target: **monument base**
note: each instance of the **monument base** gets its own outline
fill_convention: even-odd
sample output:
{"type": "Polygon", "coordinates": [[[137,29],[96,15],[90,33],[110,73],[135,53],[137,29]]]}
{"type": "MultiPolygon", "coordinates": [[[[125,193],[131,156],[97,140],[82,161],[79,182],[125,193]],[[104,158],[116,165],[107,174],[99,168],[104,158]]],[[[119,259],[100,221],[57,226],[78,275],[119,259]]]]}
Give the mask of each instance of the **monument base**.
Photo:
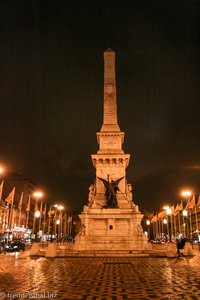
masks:
{"type": "Polygon", "coordinates": [[[141,225],[141,220],[143,216],[135,207],[127,209],[113,208],[104,208],[100,209],[92,208],[88,208],[87,212],[82,212],[79,216],[81,220],[82,224],[82,229],[76,237],[75,242],[73,249],[78,251],[83,250],[93,250],[100,251],[98,250],[113,251],[130,251],[139,252],[147,250],[151,250],[151,244],[148,243],[148,239],[144,234],[141,225]]]}

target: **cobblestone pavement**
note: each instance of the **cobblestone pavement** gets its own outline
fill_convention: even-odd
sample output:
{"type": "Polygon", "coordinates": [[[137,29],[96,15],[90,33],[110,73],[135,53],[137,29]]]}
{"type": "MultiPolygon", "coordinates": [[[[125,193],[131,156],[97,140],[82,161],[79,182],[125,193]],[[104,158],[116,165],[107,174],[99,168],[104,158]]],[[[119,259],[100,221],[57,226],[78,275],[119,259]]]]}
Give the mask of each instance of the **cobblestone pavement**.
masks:
{"type": "Polygon", "coordinates": [[[27,298],[27,295],[17,295],[20,294],[30,293],[29,298],[36,299],[53,298],[69,300],[78,299],[114,299],[118,300],[125,299],[166,299],[200,299],[200,257],[196,256],[191,258],[145,258],[124,257],[96,258],[75,257],[71,258],[34,258],[9,255],[0,255],[0,299],[7,299],[16,298],[20,299],[27,298]]]}

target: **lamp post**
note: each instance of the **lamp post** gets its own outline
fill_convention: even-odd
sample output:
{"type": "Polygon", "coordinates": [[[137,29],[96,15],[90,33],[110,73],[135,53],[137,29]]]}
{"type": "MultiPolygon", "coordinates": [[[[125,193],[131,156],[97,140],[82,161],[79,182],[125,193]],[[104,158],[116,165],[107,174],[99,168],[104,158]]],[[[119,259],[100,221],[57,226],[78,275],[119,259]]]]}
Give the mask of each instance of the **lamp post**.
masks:
{"type": "Polygon", "coordinates": [[[56,222],[56,228],[57,226],[56,231],[56,238],[58,244],[59,238],[59,231],[60,219],[57,219],[56,222]]]}
{"type": "Polygon", "coordinates": [[[183,219],[184,233],[184,237],[188,238],[188,218],[187,221],[184,219],[188,217],[188,211],[187,210],[183,210],[182,213],[183,219]]]}
{"type": "Polygon", "coordinates": [[[171,230],[172,232],[172,227],[171,216],[172,212],[171,208],[168,208],[166,211],[166,212],[168,219],[168,224],[167,222],[168,226],[169,236],[169,240],[171,243],[172,234],[171,230]]]}
{"type": "Polygon", "coordinates": [[[62,238],[63,232],[63,223],[62,216],[62,212],[64,208],[64,206],[60,205],[59,206],[58,204],[57,209],[59,212],[59,218],[60,222],[59,231],[59,236],[61,236],[62,238]]]}
{"type": "MultiPolygon", "coordinates": [[[[188,217],[190,217],[190,223],[188,219],[187,217],[187,220],[186,232],[186,236],[190,241],[191,235],[192,222],[191,220],[191,211],[189,201],[190,197],[191,199],[192,193],[190,190],[184,190],[186,191],[182,191],[181,195],[185,198],[186,202],[187,202],[186,207],[188,209],[187,216],[188,217]]],[[[185,216],[186,218],[186,215],[185,216]]]]}
{"type": "MultiPolygon", "coordinates": [[[[163,220],[163,224],[166,225],[167,225],[168,221],[167,223],[167,219],[164,218],[163,220]]],[[[164,234],[164,238],[166,242],[165,229],[165,225],[163,229],[164,234]]]]}
{"type": "Polygon", "coordinates": [[[35,214],[34,215],[37,221],[36,220],[35,233],[35,242],[39,241],[38,240],[38,220],[40,216],[40,211],[39,210],[35,211],[35,214]]]}
{"type": "Polygon", "coordinates": [[[162,208],[166,211],[167,219],[167,232],[169,241],[171,242],[171,227],[172,225],[170,221],[170,217],[172,212],[171,208],[169,206],[165,206],[162,208]]]}
{"type": "Polygon", "coordinates": [[[53,224],[54,225],[53,223],[55,222],[53,222],[56,211],[55,207],[53,206],[50,207],[50,211],[51,225],[51,243],[53,243],[53,226],[54,228],[53,224]]]}
{"type": "Polygon", "coordinates": [[[150,220],[147,220],[146,223],[148,230],[148,243],[150,240],[150,220]]]}
{"type": "MultiPolygon", "coordinates": [[[[36,193],[35,191],[33,195],[35,198],[35,202],[36,200],[35,205],[35,212],[38,211],[38,199],[42,197],[43,197],[43,193],[40,191],[36,191],[36,193]]],[[[34,234],[35,230],[35,213],[34,215],[33,224],[33,229],[32,231],[34,234]]]]}

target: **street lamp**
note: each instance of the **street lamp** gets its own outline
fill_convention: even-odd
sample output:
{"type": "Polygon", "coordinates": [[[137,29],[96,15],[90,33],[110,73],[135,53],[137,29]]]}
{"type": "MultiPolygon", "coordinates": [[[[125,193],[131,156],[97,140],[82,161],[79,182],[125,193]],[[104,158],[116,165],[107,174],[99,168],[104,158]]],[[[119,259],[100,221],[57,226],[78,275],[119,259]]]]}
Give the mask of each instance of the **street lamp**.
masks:
{"type": "Polygon", "coordinates": [[[183,219],[184,233],[184,237],[188,238],[188,220],[187,218],[187,222],[185,222],[185,218],[189,217],[188,216],[188,212],[185,208],[182,212],[183,219]]]}
{"type": "Polygon", "coordinates": [[[148,230],[148,241],[150,241],[150,226],[149,228],[150,224],[150,220],[147,220],[146,223],[148,230]]]}
{"type": "Polygon", "coordinates": [[[51,224],[51,243],[53,243],[53,222],[56,211],[56,207],[55,206],[51,206],[50,208],[50,212],[51,224]]]}
{"type": "MultiPolygon", "coordinates": [[[[181,191],[183,192],[181,193],[184,198],[185,198],[187,203],[186,206],[187,210],[188,208],[187,216],[190,217],[190,221],[189,223],[189,218],[187,218],[187,224],[186,237],[190,239],[189,240],[191,239],[192,223],[191,222],[191,211],[190,207],[191,209],[190,204],[188,207],[189,201],[190,197],[191,199],[192,193],[190,190],[183,190],[185,191],[181,191]]],[[[184,220],[184,216],[183,214],[183,218],[184,220]]]]}
{"type": "Polygon", "coordinates": [[[172,233],[171,235],[172,228],[172,224],[171,220],[172,212],[171,208],[167,208],[169,209],[166,209],[166,213],[168,218],[168,222],[167,225],[169,223],[168,229],[169,233],[169,241],[171,242],[172,233]]]}
{"type": "Polygon", "coordinates": [[[171,241],[171,227],[170,229],[171,225],[170,227],[171,223],[170,225],[171,222],[169,222],[172,211],[170,207],[168,206],[164,206],[163,208],[166,212],[167,218],[166,222],[167,220],[166,225],[167,223],[167,232],[170,243],[171,241]]]}
{"type": "Polygon", "coordinates": [[[60,223],[59,230],[59,234],[62,238],[63,234],[63,223],[62,216],[62,212],[64,208],[64,206],[60,205],[59,206],[58,204],[57,209],[59,212],[59,217],[60,223]]]}
{"type": "Polygon", "coordinates": [[[181,193],[183,197],[187,197],[185,198],[191,197],[192,194],[191,191],[187,190],[183,191],[181,192],[183,193],[181,193]]]}
{"type": "Polygon", "coordinates": [[[61,211],[62,210],[65,208],[61,205],[59,205],[58,204],[57,209],[61,211]]]}
{"type": "Polygon", "coordinates": [[[59,231],[60,219],[57,219],[56,221],[57,231],[56,229],[57,240],[57,244],[59,240],[59,231]]]}
{"type": "Polygon", "coordinates": [[[0,174],[3,174],[4,173],[4,169],[1,165],[0,167],[0,174]]]}
{"type": "MultiPolygon", "coordinates": [[[[166,218],[163,219],[163,224],[166,225],[168,223],[166,218]]],[[[166,240],[165,229],[165,225],[163,229],[164,236],[165,242],[166,240]]]]}
{"type": "Polygon", "coordinates": [[[37,221],[36,220],[35,233],[35,242],[37,242],[38,238],[37,239],[38,235],[37,237],[38,233],[38,220],[40,216],[40,211],[39,210],[35,211],[35,214],[34,215],[37,221]]]}
{"type": "Polygon", "coordinates": [[[34,192],[33,196],[38,199],[39,198],[43,197],[43,193],[41,191],[38,191],[34,192]]]}
{"type": "MultiPolygon", "coordinates": [[[[42,197],[43,197],[43,193],[41,191],[37,191],[33,193],[33,198],[34,196],[36,200],[35,207],[35,212],[38,211],[38,199],[42,197]]],[[[33,229],[32,231],[34,234],[35,230],[35,213],[34,215],[33,226],[32,230],[33,229]]]]}

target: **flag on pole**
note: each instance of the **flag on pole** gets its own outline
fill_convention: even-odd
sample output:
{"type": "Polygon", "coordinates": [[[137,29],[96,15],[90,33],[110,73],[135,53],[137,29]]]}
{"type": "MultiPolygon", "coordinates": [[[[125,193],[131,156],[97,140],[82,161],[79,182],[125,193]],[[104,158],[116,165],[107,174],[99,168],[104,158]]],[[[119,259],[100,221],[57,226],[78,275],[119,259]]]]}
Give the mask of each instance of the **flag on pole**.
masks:
{"type": "Polygon", "coordinates": [[[43,207],[43,202],[41,202],[40,208],[40,212],[42,215],[42,209],[43,209],[42,205],[43,207]]]}
{"type": "Polygon", "coordinates": [[[26,212],[29,212],[30,210],[30,196],[29,194],[28,204],[27,202],[26,212]]]}
{"type": "Polygon", "coordinates": [[[188,199],[185,209],[188,210],[190,207],[190,199],[188,199]]]}
{"type": "Polygon", "coordinates": [[[179,205],[178,210],[181,211],[183,210],[183,204],[181,200],[181,203],[179,205]]]}
{"type": "Polygon", "coordinates": [[[34,211],[38,211],[38,204],[36,200],[35,205],[34,211]]]}
{"type": "Polygon", "coordinates": [[[175,216],[178,215],[179,211],[179,205],[178,203],[174,209],[173,215],[175,216]]]}
{"type": "Polygon", "coordinates": [[[195,200],[195,196],[193,195],[191,200],[190,203],[190,207],[192,210],[195,206],[196,205],[195,200]]]}
{"type": "Polygon", "coordinates": [[[0,201],[2,198],[3,188],[4,182],[5,181],[2,181],[0,187],[0,201]]]}
{"type": "Polygon", "coordinates": [[[154,223],[158,221],[157,215],[156,215],[151,219],[151,223],[154,223]]]}
{"type": "Polygon", "coordinates": [[[72,216],[69,216],[67,221],[68,221],[69,224],[72,220],[72,216]]]}
{"type": "Polygon", "coordinates": [[[59,214],[59,219],[62,219],[62,211],[60,211],[59,214]]]}
{"type": "Polygon", "coordinates": [[[177,204],[174,210],[174,214],[175,213],[179,211],[179,204],[177,204]]]}
{"type": "Polygon", "coordinates": [[[15,193],[15,186],[13,189],[5,200],[7,203],[12,204],[13,204],[14,197],[15,193]]]}
{"type": "Polygon", "coordinates": [[[22,206],[23,196],[23,192],[22,192],[18,206],[18,209],[21,210],[22,206]]]}
{"type": "Polygon", "coordinates": [[[166,215],[166,211],[165,210],[161,211],[159,214],[158,212],[157,219],[158,220],[162,220],[166,215]]]}
{"type": "Polygon", "coordinates": [[[46,214],[47,205],[46,203],[44,209],[43,213],[44,217],[46,214]]]}
{"type": "Polygon", "coordinates": [[[186,205],[186,209],[193,209],[195,206],[195,197],[193,194],[192,199],[188,199],[188,201],[186,205]]]}
{"type": "Polygon", "coordinates": [[[48,212],[48,217],[51,218],[51,206],[48,212]]]}

